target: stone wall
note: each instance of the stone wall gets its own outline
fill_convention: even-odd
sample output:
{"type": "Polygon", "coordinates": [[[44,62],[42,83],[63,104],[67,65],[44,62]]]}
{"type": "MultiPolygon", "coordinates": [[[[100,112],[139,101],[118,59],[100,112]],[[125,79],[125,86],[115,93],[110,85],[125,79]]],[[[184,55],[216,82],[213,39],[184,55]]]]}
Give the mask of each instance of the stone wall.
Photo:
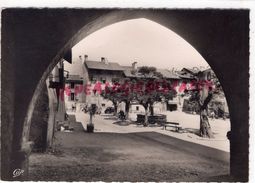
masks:
{"type": "Polygon", "coordinates": [[[47,89],[45,83],[45,86],[43,88],[41,93],[40,93],[36,103],[35,106],[32,117],[30,130],[29,139],[31,141],[33,141],[33,147],[32,151],[44,151],[46,150],[47,142],[47,132],[49,109],[49,102],[47,89]]]}

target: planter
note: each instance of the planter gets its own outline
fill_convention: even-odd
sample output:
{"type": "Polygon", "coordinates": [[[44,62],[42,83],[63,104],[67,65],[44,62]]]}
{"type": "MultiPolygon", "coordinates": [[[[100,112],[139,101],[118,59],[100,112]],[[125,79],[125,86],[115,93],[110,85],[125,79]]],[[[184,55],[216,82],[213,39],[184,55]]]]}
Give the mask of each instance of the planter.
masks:
{"type": "Polygon", "coordinates": [[[87,124],[87,132],[89,133],[93,133],[94,131],[94,124],[87,124]]]}
{"type": "Polygon", "coordinates": [[[145,115],[139,114],[137,114],[137,123],[142,124],[144,123],[145,119],[145,115]]]}

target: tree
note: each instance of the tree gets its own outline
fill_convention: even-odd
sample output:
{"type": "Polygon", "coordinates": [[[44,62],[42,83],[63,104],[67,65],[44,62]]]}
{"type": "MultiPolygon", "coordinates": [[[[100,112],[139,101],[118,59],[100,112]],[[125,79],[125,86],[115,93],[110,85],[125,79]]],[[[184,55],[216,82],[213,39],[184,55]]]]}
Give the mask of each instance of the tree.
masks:
{"type": "Polygon", "coordinates": [[[200,109],[200,136],[203,137],[213,138],[214,137],[212,132],[211,129],[208,118],[208,110],[207,110],[209,102],[210,102],[213,96],[211,89],[207,89],[207,87],[203,87],[202,91],[200,93],[199,103],[200,109]]]}
{"type": "Polygon", "coordinates": [[[112,86],[107,86],[102,94],[103,97],[108,99],[112,101],[125,102],[126,106],[125,112],[128,116],[131,101],[136,101],[140,104],[145,108],[145,120],[144,125],[147,126],[148,122],[148,115],[154,115],[153,106],[155,102],[159,101],[172,99],[176,93],[172,87],[171,83],[167,81],[162,79],[162,74],[156,71],[156,67],[152,67],[142,66],[138,71],[137,76],[139,72],[142,77],[137,77],[142,79],[135,79],[131,81],[126,81],[122,83],[116,83],[112,86]]]}
{"type": "Polygon", "coordinates": [[[147,126],[148,122],[148,115],[154,115],[154,107],[153,109],[154,102],[158,101],[162,101],[162,98],[167,96],[167,94],[169,94],[167,90],[165,90],[167,88],[168,90],[166,83],[163,83],[166,85],[161,85],[160,87],[160,84],[159,80],[163,78],[163,75],[159,72],[156,71],[158,70],[154,67],[143,66],[139,68],[138,73],[142,75],[143,77],[142,81],[143,81],[144,86],[140,89],[142,89],[141,91],[137,93],[136,100],[138,100],[139,104],[143,105],[143,106],[145,109],[145,119],[144,126],[147,126]],[[161,89],[159,88],[163,86],[164,88],[164,90],[159,90],[161,89]]]}
{"type": "Polygon", "coordinates": [[[119,93],[118,94],[115,90],[115,87],[113,87],[109,85],[105,86],[105,89],[101,92],[101,96],[104,98],[109,100],[112,101],[114,108],[114,115],[117,115],[117,111],[118,103],[122,101],[121,100],[119,96],[120,96],[119,93]]]}
{"type": "Polygon", "coordinates": [[[138,73],[142,74],[145,79],[159,78],[163,78],[163,75],[159,72],[156,71],[158,70],[154,67],[143,66],[138,69],[138,73]]]}
{"type": "Polygon", "coordinates": [[[198,103],[199,104],[200,112],[200,128],[199,135],[202,137],[214,138],[214,136],[212,132],[208,118],[208,105],[211,100],[213,97],[214,93],[212,87],[213,84],[211,80],[212,79],[207,76],[211,73],[207,70],[206,71],[200,72],[196,77],[197,81],[195,89],[191,90],[192,91],[192,95],[190,99],[190,101],[194,101],[198,103]]]}
{"type": "Polygon", "coordinates": [[[171,99],[176,95],[176,91],[172,88],[171,82],[169,82],[165,80],[157,79],[153,79],[155,80],[149,80],[145,81],[144,86],[144,90],[140,92],[136,92],[136,99],[145,109],[145,119],[144,126],[147,126],[148,124],[148,117],[149,115],[153,116],[154,114],[154,112],[153,107],[155,102],[167,101],[171,99]]]}

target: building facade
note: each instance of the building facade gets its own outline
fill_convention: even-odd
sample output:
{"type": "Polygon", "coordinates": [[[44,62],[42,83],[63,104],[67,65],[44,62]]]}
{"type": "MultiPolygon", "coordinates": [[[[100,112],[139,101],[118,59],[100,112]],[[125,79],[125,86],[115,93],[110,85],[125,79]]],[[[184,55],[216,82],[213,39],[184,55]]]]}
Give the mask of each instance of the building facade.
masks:
{"type": "MultiPolygon", "coordinates": [[[[104,99],[101,95],[101,93],[107,85],[112,85],[115,83],[122,83],[127,80],[130,81],[135,80],[144,79],[144,76],[138,72],[137,62],[133,62],[130,66],[124,66],[119,64],[115,62],[109,62],[106,57],[101,57],[100,61],[89,60],[88,55],[83,55],[85,57],[79,56],[79,70],[81,70],[80,75],[74,75],[74,73],[70,73],[70,78],[66,78],[66,87],[70,90],[67,97],[67,101],[75,101],[83,104],[89,106],[92,104],[96,104],[102,113],[107,107],[111,107],[113,105],[111,101],[104,99]]],[[[176,71],[165,69],[156,69],[156,71],[160,73],[163,80],[171,83],[177,93],[177,97],[172,99],[173,100],[158,102],[154,104],[155,111],[162,112],[169,110],[169,111],[176,110],[183,107],[183,98],[187,94],[184,92],[188,91],[193,82],[197,81],[195,76],[201,72],[198,68],[196,69],[183,68],[182,70],[176,71]]],[[[130,110],[139,113],[143,113],[143,105],[135,104],[131,103],[130,110]]],[[[124,110],[123,104],[119,104],[119,111],[122,107],[124,110]]]]}

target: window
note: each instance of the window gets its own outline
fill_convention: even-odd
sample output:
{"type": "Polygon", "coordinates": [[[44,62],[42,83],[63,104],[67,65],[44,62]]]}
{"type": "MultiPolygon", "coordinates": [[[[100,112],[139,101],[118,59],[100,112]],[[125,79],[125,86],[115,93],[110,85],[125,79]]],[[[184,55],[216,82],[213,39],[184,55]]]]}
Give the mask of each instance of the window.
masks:
{"type": "Polygon", "coordinates": [[[105,104],[103,103],[100,105],[103,107],[105,107],[105,104]]]}
{"type": "Polygon", "coordinates": [[[96,83],[97,80],[95,76],[91,75],[90,78],[91,83],[96,83]]]}
{"type": "Polygon", "coordinates": [[[119,78],[112,78],[112,83],[119,83],[119,78]]]}
{"type": "Polygon", "coordinates": [[[139,106],[136,106],[136,111],[139,111],[139,106]]]}
{"type": "Polygon", "coordinates": [[[101,83],[105,84],[106,83],[106,79],[101,77],[100,79],[101,83]]]}
{"type": "Polygon", "coordinates": [[[73,89],[75,84],[72,82],[71,85],[71,89],[73,89]]]}
{"type": "Polygon", "coordinates": [[[95,77],[92,79],[92,83],[96,83],[97,82],[97,78],[95,77]]]}
{"type": "Polygon", "coordinates": [[[71,93],[71,101],[74,101],[75,97],[75,94],[73,93],[71,93]]]}

